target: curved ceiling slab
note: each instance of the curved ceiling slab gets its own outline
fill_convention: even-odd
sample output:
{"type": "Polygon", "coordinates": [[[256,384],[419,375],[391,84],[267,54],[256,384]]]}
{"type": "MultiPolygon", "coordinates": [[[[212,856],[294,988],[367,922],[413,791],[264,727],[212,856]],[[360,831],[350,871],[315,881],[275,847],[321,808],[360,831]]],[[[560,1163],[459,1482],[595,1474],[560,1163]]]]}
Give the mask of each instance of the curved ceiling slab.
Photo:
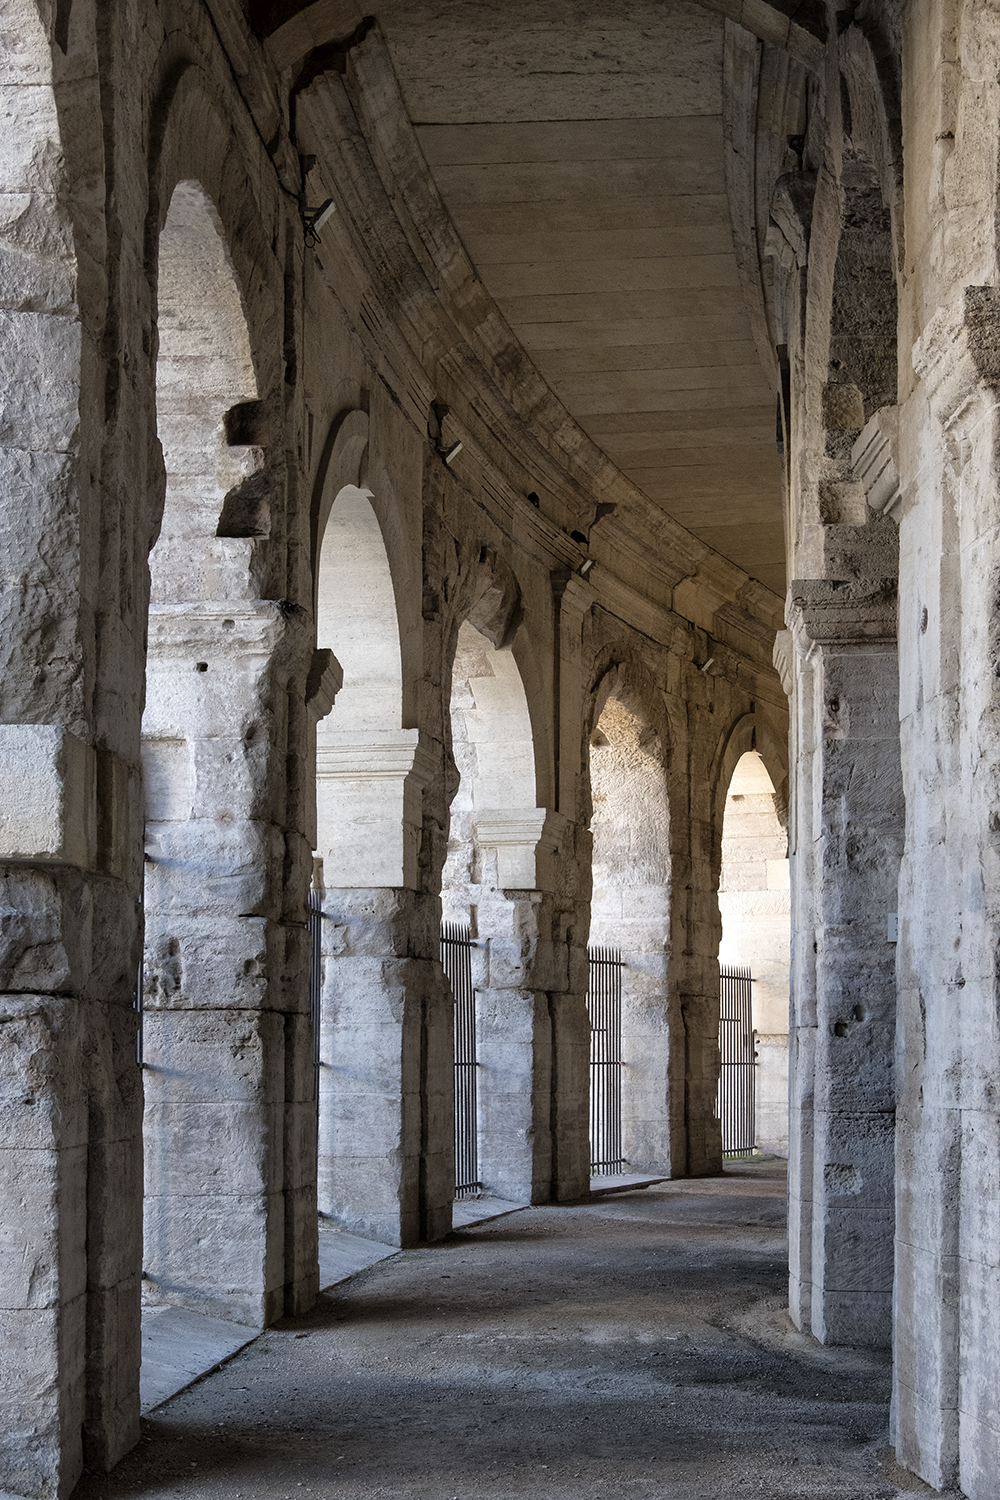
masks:
{"type": "MultiPolygon", "coordinates": [[[[491,0],[382,0],[376,9],[404,102],[439,193],[486,288],[541,374],[583,430],[658,507],[782,597],[785,589],[781,462],[775,445],[776,393],[755,345],[737,262],[727,190],[723,100],[727,20],[720,8],[693,0],[625,0],[612,19],[598,0],[510,0],[501,13],[491,0]]],[[[320,0],[274,34],[285,41],[308,24],[312,45],[350,33],[363,11],[351,0],[320,0]]]]}

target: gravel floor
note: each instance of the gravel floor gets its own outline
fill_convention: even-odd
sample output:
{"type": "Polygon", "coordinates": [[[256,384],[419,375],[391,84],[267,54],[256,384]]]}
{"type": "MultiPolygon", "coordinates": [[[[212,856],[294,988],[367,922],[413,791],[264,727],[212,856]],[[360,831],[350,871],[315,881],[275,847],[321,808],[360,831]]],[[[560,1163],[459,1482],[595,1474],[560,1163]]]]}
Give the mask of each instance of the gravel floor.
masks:
{"type": "Polygon", "coordinates": [[[152,1414],[139,1447],[109,1476],[86,1477],[75,1500],[211,1496],[226,1500],[404,1497],[408,1500],[501,1500],[505,1497],[646,1497],[877,1500],[932,1491],[896,1467],[887,1444],[889,1355],[821,1348],[792,1329],[785,1310],[784,1163],[743,1163],[719,1179],[677,1182],[584,1205],[526,1210],[383,1262],[325,1296],[310,1317],[275,1327],[224,1368],[152,1414]]]}

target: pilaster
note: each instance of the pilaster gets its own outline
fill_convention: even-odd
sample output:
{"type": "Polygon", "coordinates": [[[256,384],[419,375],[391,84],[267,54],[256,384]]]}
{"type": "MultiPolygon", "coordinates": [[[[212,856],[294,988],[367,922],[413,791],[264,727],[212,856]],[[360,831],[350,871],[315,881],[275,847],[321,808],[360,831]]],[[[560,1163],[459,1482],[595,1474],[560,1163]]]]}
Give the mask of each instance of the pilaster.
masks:
{"type": "Polygon", "coordinates": [[[893,1249],[893,1171],[896,893],[903,813],[899,763],[895,577],[797,581],[791,585],[788,618],[799,668],[795,684],[795,752],[798,770],[792,874],[794,907],[790,1197],[790,1270],[792,1315],[824,1342],[881,1345],[890,1341],[893,1249]]]}

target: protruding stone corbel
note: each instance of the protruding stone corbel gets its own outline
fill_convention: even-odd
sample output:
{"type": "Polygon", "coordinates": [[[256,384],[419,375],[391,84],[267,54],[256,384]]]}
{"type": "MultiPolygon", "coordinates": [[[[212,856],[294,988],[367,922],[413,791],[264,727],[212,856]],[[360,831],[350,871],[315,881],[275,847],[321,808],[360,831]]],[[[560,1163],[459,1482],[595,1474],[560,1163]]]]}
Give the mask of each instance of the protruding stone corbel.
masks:
{"type": "Polygon", "coordinates": [[[775,669],[778,673],[782,688],[787,697],[791,698],[794,678],[793,672],[794,652],[793,635],[791,629],[783,629],[776,633],[773,647],[772,658],[775,669]]]}
{"type": "Polygon", "coordinates": [[[326,717],[333,708],[336,696],[343,685],[343,669],[331,649],[318,647],[314,652],[307,680],[305,697],[307,710],[315,724],[326,717]]]}
{"type": "Polygon", "coordinates": [[[898,429],[898,407],[882,407],[873,414],[860,433],[852,448],[852,461],[856,480],[863,486],[867,503],[870,508],[897,519],[901,496],[897,459],[898,429]]]}

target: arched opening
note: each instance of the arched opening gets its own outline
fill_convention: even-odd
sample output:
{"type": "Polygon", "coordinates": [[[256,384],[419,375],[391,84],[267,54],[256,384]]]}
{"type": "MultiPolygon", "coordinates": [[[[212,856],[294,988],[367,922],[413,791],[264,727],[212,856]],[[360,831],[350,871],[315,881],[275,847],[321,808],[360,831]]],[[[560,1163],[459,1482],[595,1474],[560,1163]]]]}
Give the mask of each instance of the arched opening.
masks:
{"type": "Polygon", "coordinates": [[[402,729],[402,661],[394,587],[387,553],[371,492],[351,483],[337,493],[324,532],[319,561],[317,593],[317,637],[319,648],[333,651],[344,675],[335,706],[317,725],[317,846],[329,883],[339,888],[398,887],[414,884],[419,819],[407,802],[407,783],[418,738],[417,731],[402,729]]]}
{"type": "Polygon", "coordinates": [[[602,710],[590,742],[593,855],[590,941],[592,1053],[591,1102],[592,1167],[598,1176],[634,1169],[655,1171],[670,1169],[668,971],[671,866],[669,805],[660,737],[637,710],[619,696],[610,696],[602,710]],[[615,1128],[616,1088],[620,1091],[620,1129],[615,1128]],[[616,994],[620,986],[620,1013],[616,1009],[616,994]],[[609,992],[608,1003],[602,1004],[602,991],[609,992]],[[620,1058],[616,1085],[615,1058],[620,1058]]]}
{"type": "Polygon", "coordinates": [[[167,475],[161,531],[150,556],[151,596],[142,748],[146,798],[145,941],[143,981],[145,1204],[144,1296],[147,1304],[179,1306],[257,1326],[277,1312],[283,1277],[272,1253],[281,1227],[269,1194],[266,1158],[283,1095],[275,1089],[269,1053],[282,1042],[265,998],[267,929],[264,901],[268,848],[260,801],[268,748],[261,688],[270,643],[268,617],[255,608],[250,568],[254,534],[224,535],[227,510],[246,496],[248,480],[262,467],[263,453],[252,443],[227,441],[227,418],[258,396],[246,321],[217,211],[198,182],[182,181],[174,192],[160,238],[158,293],[157,427],[167,475]]]}
{"type": "Polygon", "coordinates": [[[482,1192],[512,1201],[530,1202],[547,1192],[549,1028],[534,976],[540,925],[545,919],[535,864],[546,813],[536,806],[535,755],[528,701],[513,651],[497,648],[467,621],[459,629],[452,676],[451,705],[452,752],[460,780],[450,807],[448,851],[442,874],[443,955],[456,1000],[456,1186],[460,1197],[482,1192]]]}
{"type": "Polygon", "coordinates": [[[789,864],[787,830],[779,820],[774,787],[760,754],[751,748],[740,757],[733,772],[725,802],[719,899],[722,922],[719,962],[721,971],[748,970],[752,980],[750,991],[754,1084],[753,1140],[758,1151],[788,1156],[788,1058],[790,927],[789,864]]]}
{"type": "MultiPolygon", "coordinates": [[[[452,1164],[435,1144],[441,1093],[446,1106],[451,1084],[448,1034],[438,1023],[444,1000],[429,993],[431,961],[420,949],[426,923],[419,859],[423,824],[423,792],[435,765],[415,729],[403,728],[403,656],[394,578],[384,530],[386,499],[361,486],[361,464],[355,482],[340,486],[328,509],[317,567],[317,634],[320,653],[334,653],[344,676],[334,707],[316,726],[317,849],[322,873],[318,1203],[323,1218],[384,1243],[406,1244],[444,1232],[451,1199],[444,1185],[452,1164]]],[[[320,1235],[321,1277],[326,1240],[320,1235]]]]}

